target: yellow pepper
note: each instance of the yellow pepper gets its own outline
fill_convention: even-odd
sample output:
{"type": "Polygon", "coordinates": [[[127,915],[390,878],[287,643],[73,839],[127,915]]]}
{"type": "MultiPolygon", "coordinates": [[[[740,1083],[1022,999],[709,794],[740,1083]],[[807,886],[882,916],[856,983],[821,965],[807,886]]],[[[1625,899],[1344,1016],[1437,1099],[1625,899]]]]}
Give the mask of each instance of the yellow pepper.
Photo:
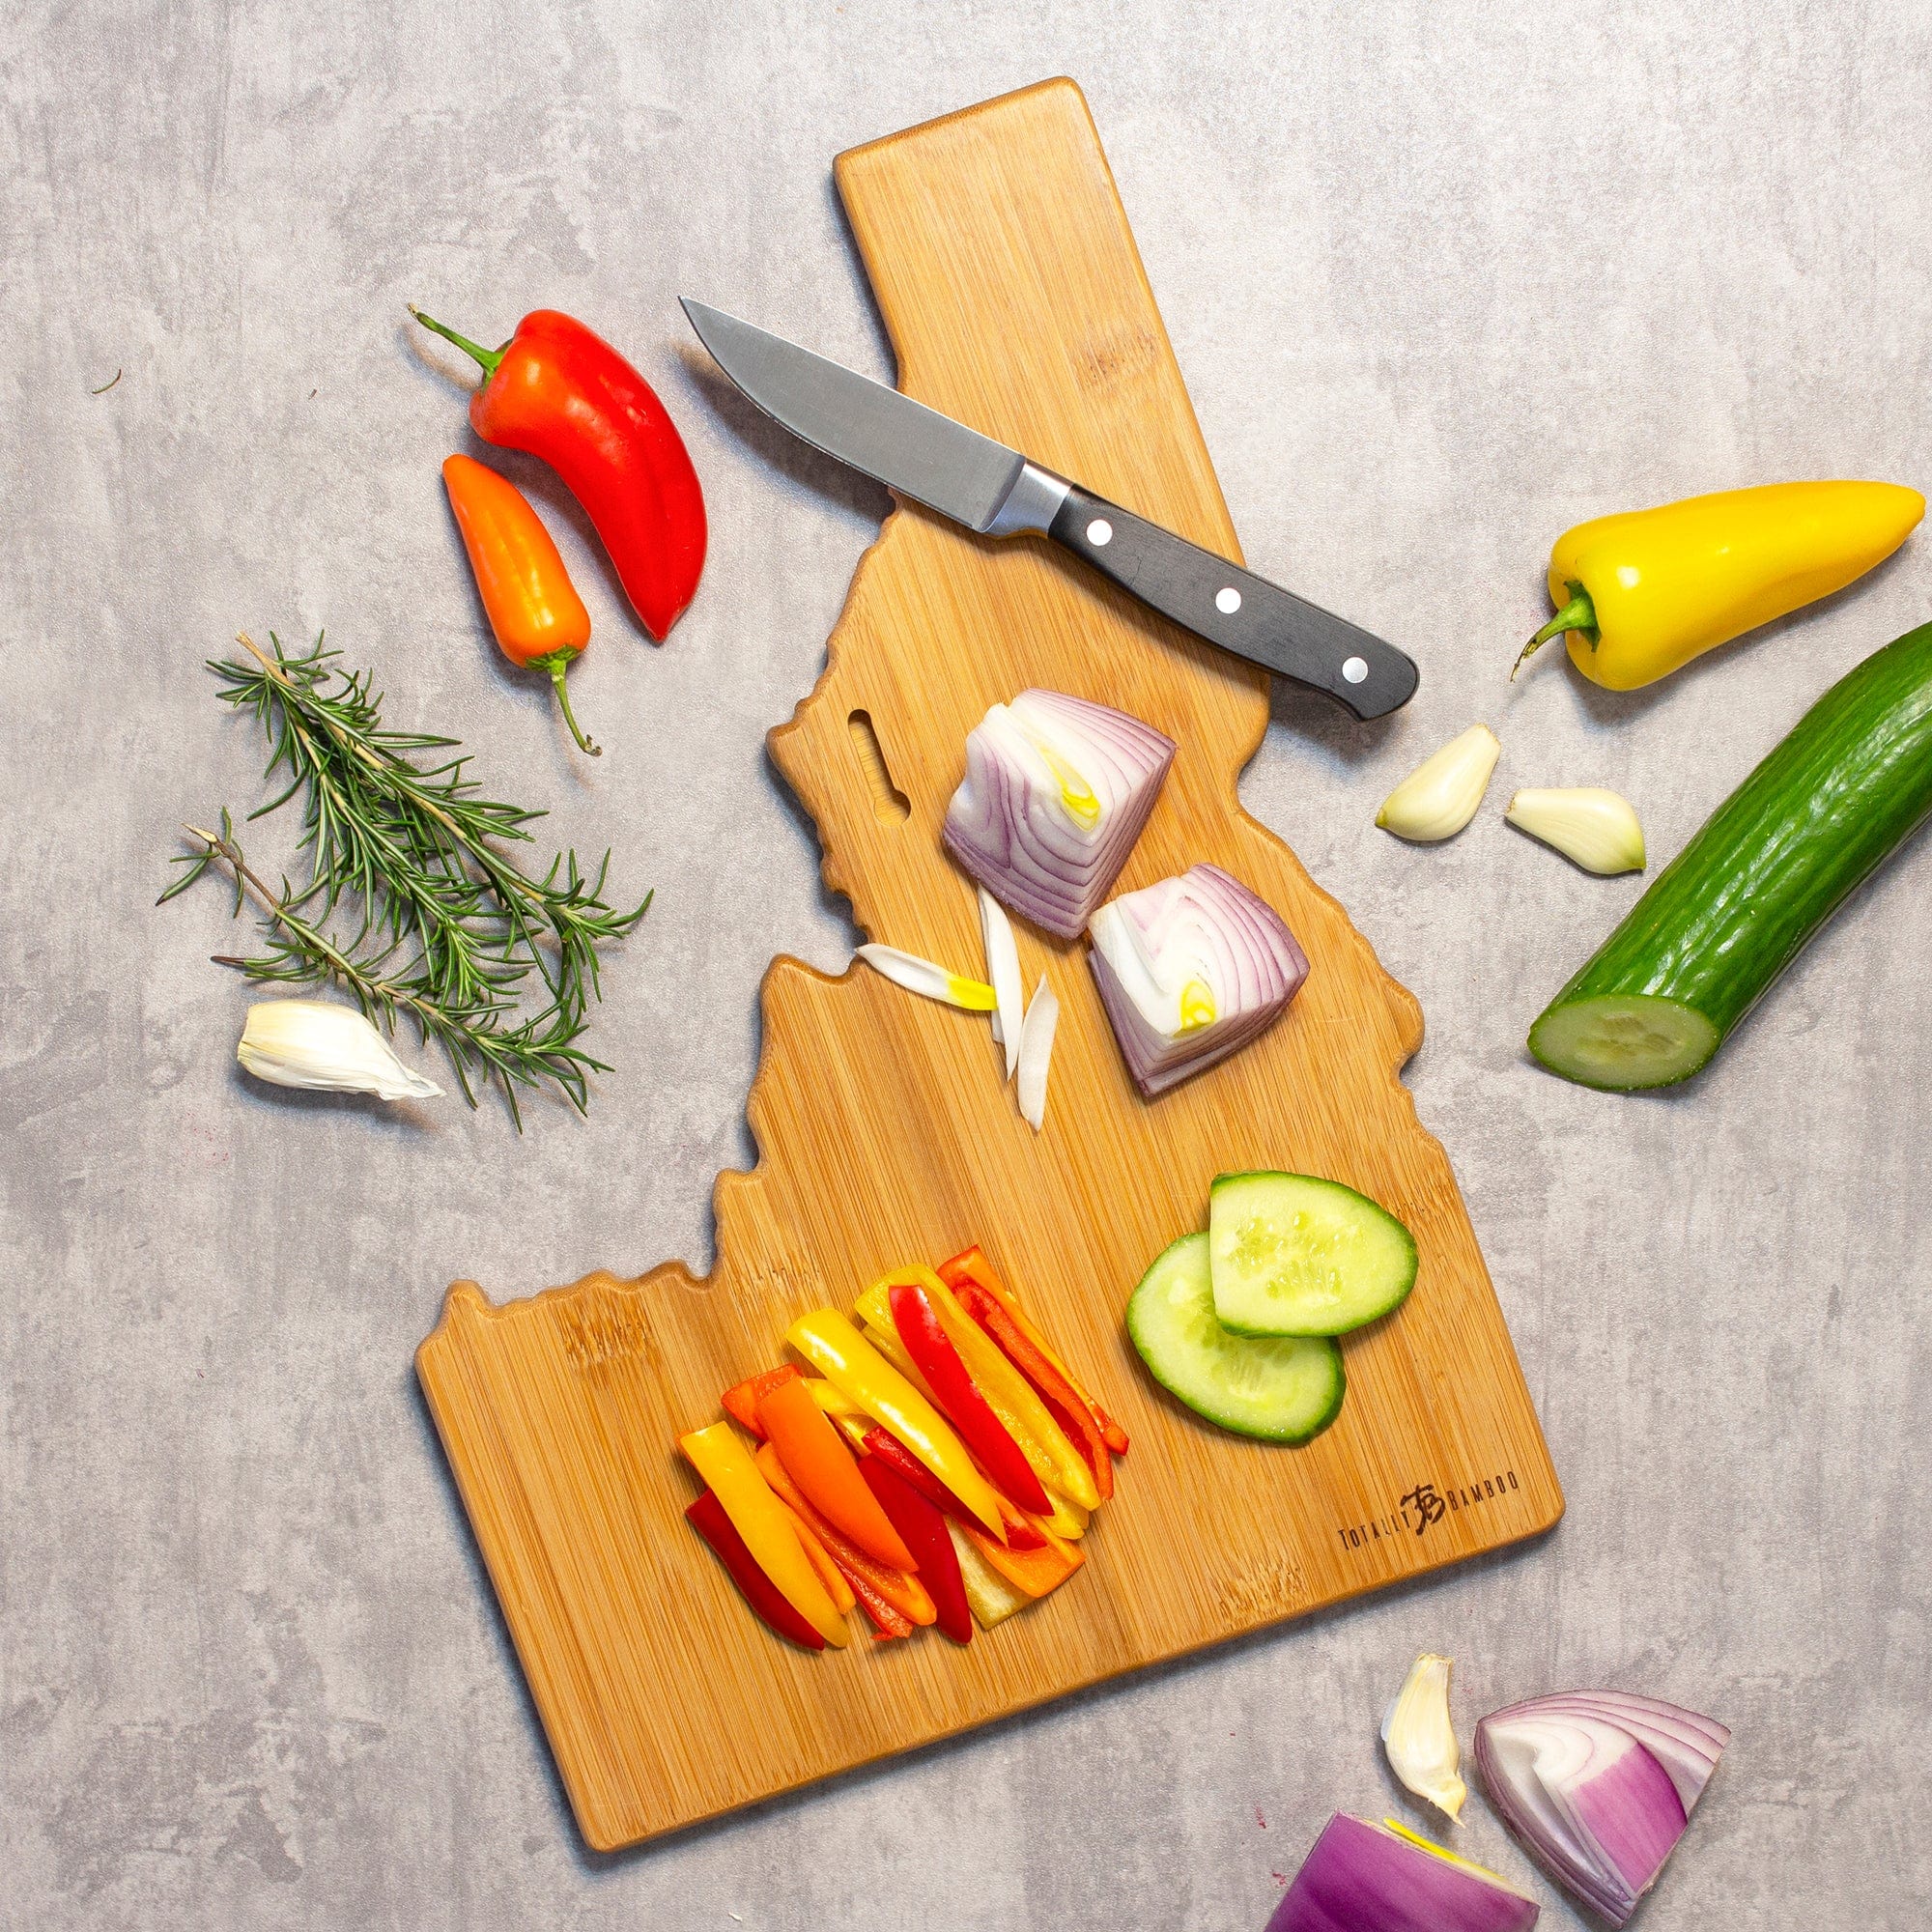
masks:
{"type": "Polygon", "coordinates": [[[799,1318],[785,1333],[791,1347],[899,1441],[1000,1540],[1006,1541],[997,1496],[977,1468],[963,1443],[928,1400],[867,1340],[846,1317],[829,1308],[799,1318]]]}
{"type": "Polygon", "coordinates": [[[680,1447],[713,1493],[754,1560],[791,1605],[832,1645],[842,1647],[848,1642],[848,1629],[810,1561],[782,1503],[772,1491],[729,1423],[722,1422],[681,1436],[680,1447]]]}
{"type": "Polygon", "coordinates": [[[1016,1441],[1041,1483],[1090,1512],[1101,1501],[1091,1466],[1062,1430],[1034,1389],[986,1333],[968,1315],[951,1289],[928,1268],[913,1267],[887,1275],[877,1288],[886,1291],[897,1284],[915,1284],[924,1289],[940,1323],[961,1356],[968,1373],[1016,1441]]]}
{"type": "Polygon", "coordinates": [[[1516,666],[1550,638],[1567,632],[1570,659],[1584,675],[1606,689],[1629,690],[1651,683],[1717,645],[1839,590],[1893,554],[1922,519],[1925,499],[1918,491],[1885,482],[1827,481],[1780,484],[1700,496],[1652,509],[1593,519],[1567,531],[1553,547],[1547,582],[1558,613],[1526,645],[1516,666]]]}

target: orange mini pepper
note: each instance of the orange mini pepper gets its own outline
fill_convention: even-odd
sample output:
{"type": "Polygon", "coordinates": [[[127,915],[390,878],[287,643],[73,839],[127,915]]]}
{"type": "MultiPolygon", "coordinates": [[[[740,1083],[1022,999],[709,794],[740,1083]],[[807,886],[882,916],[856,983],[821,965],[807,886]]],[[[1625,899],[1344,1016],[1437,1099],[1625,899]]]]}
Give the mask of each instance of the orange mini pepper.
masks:
{"type": "Polygon", "coordinates": [[[455,453],[445,460],[441,473],[485,610],[502,655],[518,666],[550,673],[567,724],[579,747],[590,755],[602,754],[574,720],[565,680],[566,668],[586,648],[591,622],[553,539],[528,502],[508,479],[469,457],[455,453]]]}
{"type": "Polygon", "coordinates": [[[757,1398],[756,1411],[760,1429],[794,1482],[818,1513],[878,1561],[902,1572],[917,1570],[918,1563],[860,1475],[858,1462],[797,1375],[774,1384],[757,1398]]]}

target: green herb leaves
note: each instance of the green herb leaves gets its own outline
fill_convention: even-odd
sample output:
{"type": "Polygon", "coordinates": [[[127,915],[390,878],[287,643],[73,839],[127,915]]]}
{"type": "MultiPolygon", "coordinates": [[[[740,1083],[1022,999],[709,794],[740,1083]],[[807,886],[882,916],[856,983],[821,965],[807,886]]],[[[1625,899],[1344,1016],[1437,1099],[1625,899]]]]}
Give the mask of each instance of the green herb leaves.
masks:
{"type": "Polygon", "coordinates": [[[320,639],[308,654],[290,657],[271,634],[272,658],[242,636],[252,662],[209,661],[226,701],[255,714],[272,749],[267,777],[288,782],[251,820],[299,798],[309,883],[271,889],[249,867],[225,808],[218,832],[185,828],[196,848],[173,862],[185,870],[160,896],[164,903],[216,865],[234,879],[237,914],[251,895],[263,910],[267,951],[251,959],[222,959],[257,980],[344,985],[371,1018],[393,1028],[399,1010],[445,1047],[464,1094],[473,1106],[472,1075],[497,1083],[520,1127],[517,1088],[552,1084],[582,1112],[588,1072],[609,1069],[579,1044],[598,984],[599,948],[634,928],[651,901],[616,912],[603,898],[610,854],[589,877],[572,850],[557,855],[540,879],[526,872],[498,846],[531,839],[526,827],[544,813],[478,797],[464,755],[428,765],[412,754],[461,750],[452,738],[384,729],[369,673],[341,670],[320,639]],[[522,1001],[541,986],[545,1004],[529,1012],[522,1001]]]}

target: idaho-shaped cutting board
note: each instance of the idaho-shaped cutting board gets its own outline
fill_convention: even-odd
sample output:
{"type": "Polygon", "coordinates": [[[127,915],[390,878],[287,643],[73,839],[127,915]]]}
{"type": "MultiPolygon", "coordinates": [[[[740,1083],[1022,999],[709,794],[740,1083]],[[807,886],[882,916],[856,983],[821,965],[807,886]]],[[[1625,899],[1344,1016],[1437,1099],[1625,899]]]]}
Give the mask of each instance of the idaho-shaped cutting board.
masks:
{"type": "MultiPolygon", "coordinates": [[[[1420,1126],[1399,1071],[1421,1041],[1420,1009],[1281,840],[1243,813],[1236,786],[1267,724],[1265,676],[1164,623],[1038,540],[985,541],[904,503],[858,569],[816,689],[769,744],[821,835],[824,875],[868,937],[976,973],[983,956],[975,888],[942,851],[940,830],[970,729],[992,704],[1037,686],[1120,706],[1175,739],[1179,753],[1117,893],[1211,860],[1281,912],[1313,964],[1288,1017],[1236,1056],[1148,1103],[1127,1079],[1080,944],[1017,926],[1026,986],[1045,977],[1062,1003],[1043,1132],[1021,1121],[985,1019],[915,997],[861,966],[835,980],[780,957],[763,981],[763,1057],[748,1105],[759,1161],[716,1183],[717,1265],[701,1280],[678,1263],[497,1303],[456,1283],[417,1371],[583,1836],[596,1848],[619,1847],[1546,1529],[1563,1503],[1511,1342],[1443,1148],[1420,1126]],[[1087,1564],[1061,1589],[961,1648],[930,1633],[904,1639],[810,1654],[769,1634],[682,1516],[697,1483],[676,1449],[680,1433],[718,1419],[723,1388],[786,1357],[782,1332],[799,1313],[851,1302],[885,1270],[942,1259],[977,1241],[1131,1437],[1116,1492],[1082,1543],[1087,1564]],[[1397,1314],[1345,1340],[1348,1393],[1338,1420],[1305,1447],[1269,1446],[1219,1432],[1171,1401],[1147,1376],[1124,1335],[1123,1305],[1145,1267],[1179,1235],[1203,1226],[1215,1174],[1264,1167],[1336,1178],[1388,1207],[1419,1242],[1419,1280],[1397,1314]]],[[[1062,78],[844,153],[836,176],[907,392],[1232,560],[1241,553],[1085,99],[1062,78]]]]}

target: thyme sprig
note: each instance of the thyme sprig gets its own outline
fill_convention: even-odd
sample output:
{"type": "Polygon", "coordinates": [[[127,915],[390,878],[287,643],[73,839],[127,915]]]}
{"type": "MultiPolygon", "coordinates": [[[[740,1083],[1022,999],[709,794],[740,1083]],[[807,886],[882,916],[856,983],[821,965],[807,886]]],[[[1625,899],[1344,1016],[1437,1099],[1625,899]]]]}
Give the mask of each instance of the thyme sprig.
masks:
{"type": "Polygon", "coordinates": [[[545,813],[479,797],[465,756],[418,763],[416,753],[461,750],[452,738],[385,728],[369,672],[343,669],[320,638],[308,654],[290,656],[271,633],[272,657],[244,635],[238,639],[253,661],[209,660],[225,701],[256,716],[271,748],[267,778],[287,775],[286,788],[248,816],[260,819],[298,796],[309,882],[271,889],[248,865],[225,807],[218,833],[187,826],[194,848],[171,862],[184,869],[160,896],[164,903],[217,866],[233,878],[237,917],[251,896],[262,910],[267,951],[250,958],[220,957],[254,980],[343,985],[370,1018],[393,1029],[400,1013],[445,1048],[465,1096],[475,1105],[470,1074],[497,1083],[520,1127],[517,1089],[551,1082],[583,1112],[589,1072],[609,1069],[578,1044],[599,987],[599,948],[634,929],[651,901],[618,912],[604,900],[609,852],[592,877],[581,869],[574,850],[558,854],[541,879],[525,871],[499,846],[532,839],[527,827],[545,813]],[[534,974],[543,1005],[527,1013],[521,1003],[534,974]]]}

